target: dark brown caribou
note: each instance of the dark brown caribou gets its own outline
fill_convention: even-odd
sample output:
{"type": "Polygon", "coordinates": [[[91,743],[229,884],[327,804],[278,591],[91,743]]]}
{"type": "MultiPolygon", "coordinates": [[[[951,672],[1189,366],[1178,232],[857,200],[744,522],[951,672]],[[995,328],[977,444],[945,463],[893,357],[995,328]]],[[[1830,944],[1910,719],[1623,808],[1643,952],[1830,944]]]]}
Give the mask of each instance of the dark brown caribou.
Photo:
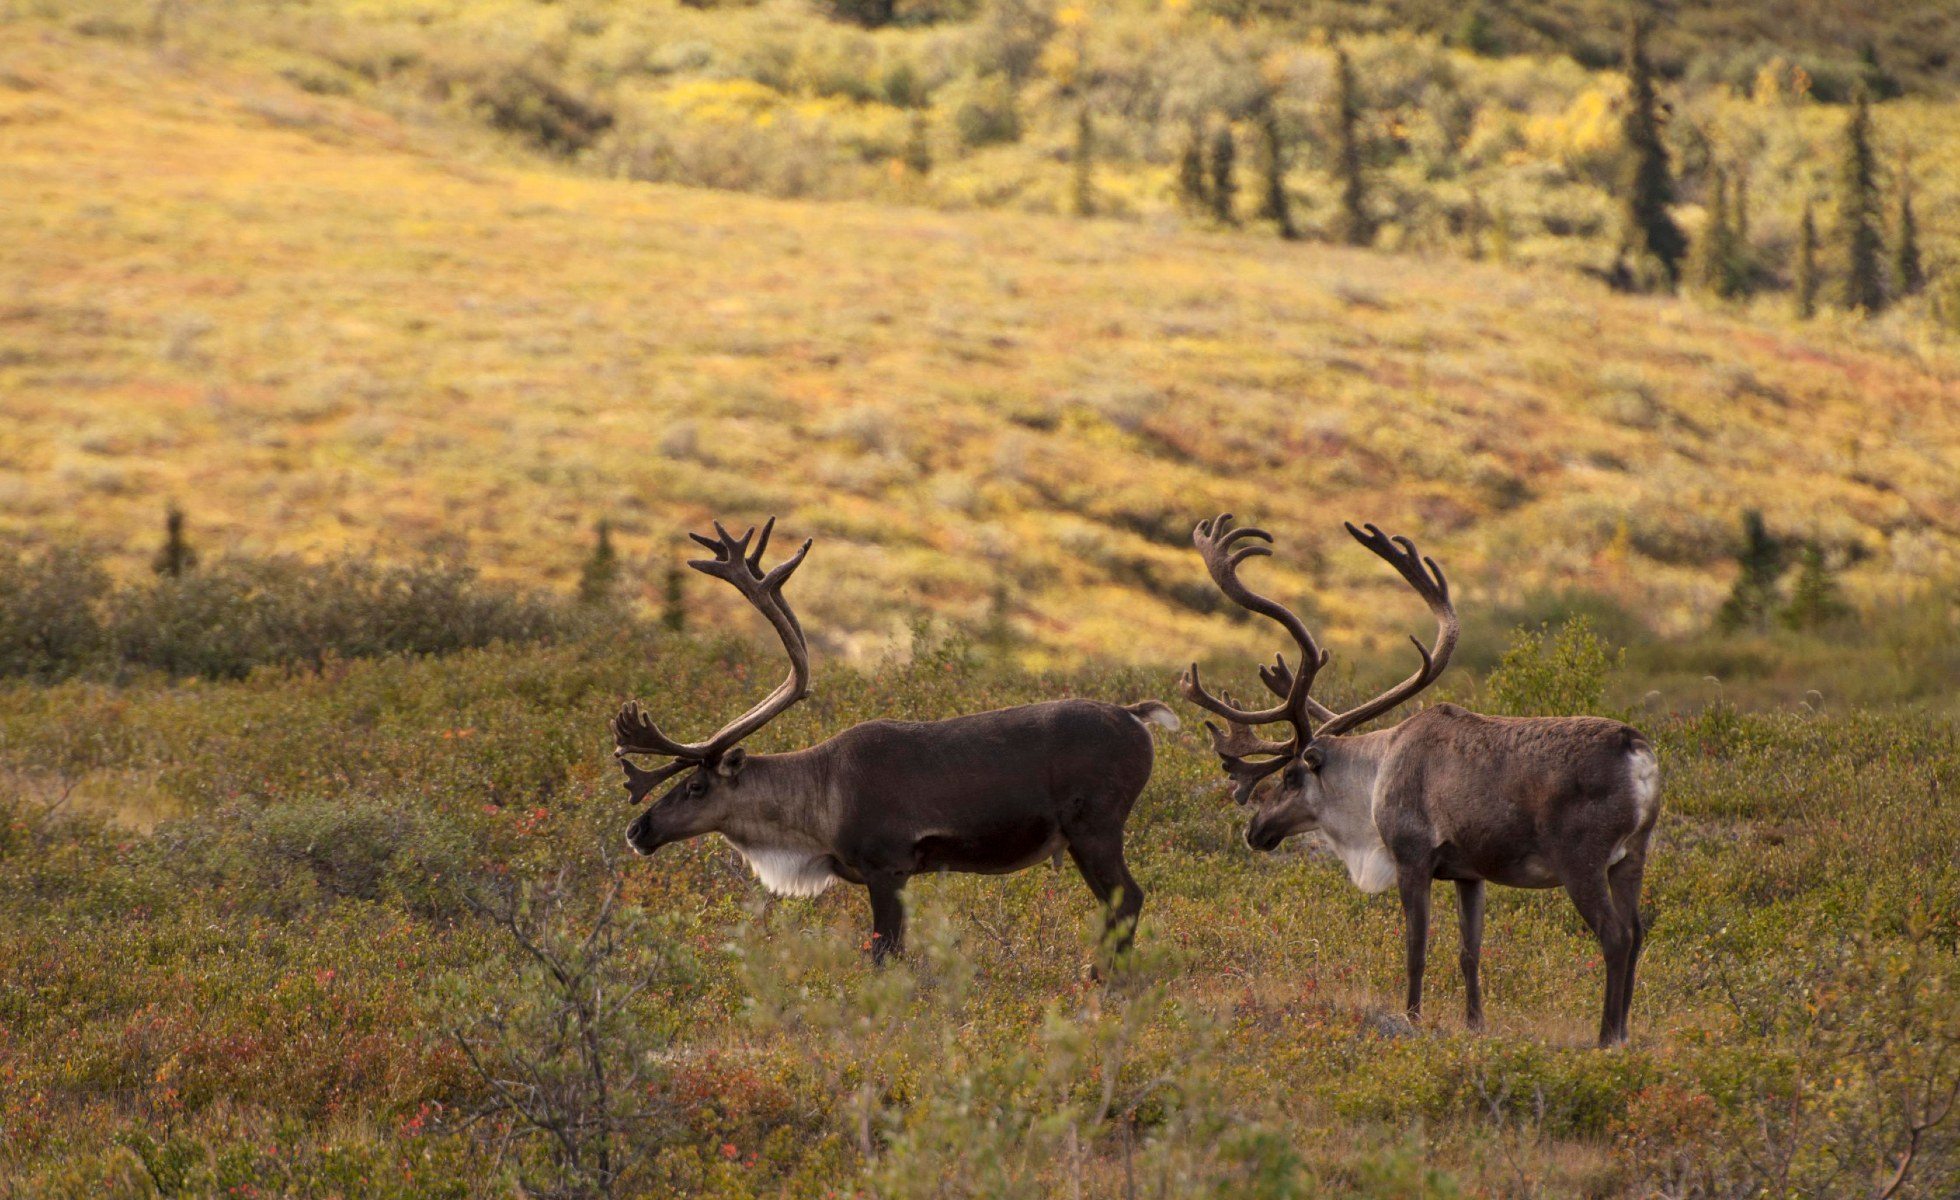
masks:
{"type": "Polygon", "coordinates": [[[1179,684],[1189,700],[1226,720],[1226,730],[1205,722],[1239,803],[1256,802],[1245,840],[1255,849],[1271,852],[1288,836],[1318,829],[1343,860],[1355,885],[1371,893],[1397,887],[1405,916],[1408,1017],[1419,1019],[1432,880],[1451,879],[1457,886],[1468,1024],[1479,1029],[1484,1021],[1479,969],[1486,881],[1521,888],[1563,887],[1604,950],[1606,981],[1600,1045],[1625,1042],[1634,975],[1645,931],[1639,901],[1648,844],[1660,807],[1659,770],[1647,738],[1622,722],[1590,717],[1504,718],[1479,715],[1447,703],[1428,708],[1389,728],[1359,735],[1347,732],[1417,696],[1444,671],[1459,632],[1443,572],[1405,537],[1389,538],[1373,525],[1346,528],[1361,544],[1390,564],[1428,604],[1440,626],[1435,651],[1413,638],[1422,663],[1406,680],[1352,709],[1335,714],[1309,695],[1316,674],[1328,659],[1295,613],[1244,586],[1236,572],[1246,558],[1270,554],[1271,536],[1259,528],[1234,527],[1228,514],[1198,524],[1193,538],[1216,585],[1234,602],[1281,625],[1299,648],[1300,668],[1292,671],[1282,655],[1258,674],[1279,703],[1256,711],[1206,691],[1194,663],[1179,684]],[[1252,727],[1276,722],[1291,727],[1284,741],[1263,740],[1252,727]]]}
{"type": "Polygon", "coordinates": [[[703,741],[683,744],[664,735],[638,702],[628,702],[610,724],[631,800],[637,803],[670,777],[684,776],[630,825],[627,841],[643,856],[667,844],[715,832],[735,847],[767,889],[780,894],[815,896],[839,879],[867,888],[873,912],[873,959],[880,961],[903,948],[904,916],[900,892],[911,877],[924,872],[1010,873],[1067,852],[1098,901],[1108,907],[1108,928],[1118,950],[1127,945],[1145,896],[1123,858],[1125,821],[1153,771],[1154,745],[1147,726],[1179,727],[1172,710],[1153,699],[1126,706],[1080,699],[1056,700],[932,722],[873,720],[858,724],[815,746],[785,753],[747,753],[738,743],[809,694],[809,654],[801,627],[782,590],[812,544],[765,572],[761,561],[775,521],[735,538],[716,522],[714,538],[690,534],[714,555],[688,565],[729,583],[772,624],[791,661],[787,678],[752,709],[703,741]],[[660,756],[673,760],[652,770],[633,765],[632,756],[660,756]]]}

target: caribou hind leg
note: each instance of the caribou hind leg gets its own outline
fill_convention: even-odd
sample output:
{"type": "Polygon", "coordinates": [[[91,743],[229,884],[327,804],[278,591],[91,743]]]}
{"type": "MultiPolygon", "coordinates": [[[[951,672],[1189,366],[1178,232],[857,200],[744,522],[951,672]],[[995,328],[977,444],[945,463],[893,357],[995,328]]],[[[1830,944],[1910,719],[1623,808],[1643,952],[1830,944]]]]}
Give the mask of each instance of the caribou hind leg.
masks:
{"type": "Polygon", "coordinates": [[[1635,948],[1635,936],[1628,921],[1619,911],[1608,883],[1606,870],[1595,863],[1560,873],[1567,893],[1600,944],[1607,969],[1599,1043],[1603,1047],[1619,1044],[1627,1040],[1622,1002],[1631,968],[1631,956],[1635,948]]]}
{"type": "Polygon", "coordinates": [[[1626,965],[1617,1002],[1617,1024],[1620,1041],[1628,1038],[1628,1022],[1639,957],[1643,949],[1647,922],[1640,910],[1639,902],[1643,878],[1646,849],[1644,836],[1640,845],[1629,847],[1626,857],[1607,870],[1608,885],[1616,911],[1629,930],[1630,945],[1626,953],[1626,965]]]}
{"type": "Polygon", "coordinates": [[[1485,1025],[1480,980],[1480,957],[1484,917],[1485,885],[1482,880],[1458,880],[1457,885],[1460,932],[1460,964],[1464,979],[1466,1023],[1471,1030],[1481,1030],[1485,1025]]]}
{"type": "Polygon", "coordinates": [[[866,875],[866,885],[870,895],[873,919],[871,953],[874,964],[881,965],[890,957],[904,954],[905,913],[901,892],[907,878],[894,872],[878,872],[866,875]]]}
{"type": "Polygon", "coordinates": [[[1075,833],[1068,836],[1067,850],[1087,885],[1106,910],[1104,941],[1116,955],[1131,948],[1137,920],[1143,905],[1144,893],[1126,865],[1120,829],[1116,832],[1075,833]]]}

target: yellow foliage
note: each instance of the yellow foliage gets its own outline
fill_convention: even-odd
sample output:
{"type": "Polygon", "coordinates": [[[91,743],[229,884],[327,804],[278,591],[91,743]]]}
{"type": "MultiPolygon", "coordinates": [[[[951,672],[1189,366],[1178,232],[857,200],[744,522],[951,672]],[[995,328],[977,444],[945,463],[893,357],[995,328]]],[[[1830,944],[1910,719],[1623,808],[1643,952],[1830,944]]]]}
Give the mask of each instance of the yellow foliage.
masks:
{"type": "Polygon", "coordinates": [[[787,97],[761,83],[746,79],[694,79],[683,81],[656,94],[656,103],[692,119],[736,123],[764,120],[775,109],[786,102],[787,97]]]}
{"type": "Polygon", "coordinates": [[[1532,116],[1525,124],[1526,139],[1535,153],[1559,159],[1570,166],[1593,162],[1617,152],[1621,136],[1621,108],[1624,98],[1624,86],[1601,83],[1579,93],[1563,111],[1555,115],[1532,116]]]}

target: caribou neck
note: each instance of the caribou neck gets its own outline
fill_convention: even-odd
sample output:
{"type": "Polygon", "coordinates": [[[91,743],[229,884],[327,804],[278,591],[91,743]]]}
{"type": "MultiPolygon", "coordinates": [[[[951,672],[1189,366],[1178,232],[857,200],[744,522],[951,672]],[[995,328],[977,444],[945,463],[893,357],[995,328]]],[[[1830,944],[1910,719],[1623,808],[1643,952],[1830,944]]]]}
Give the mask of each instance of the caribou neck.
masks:
{"type": "Polygon", "coordinates": [[[837,807],[829,785],[828,757],[817,747],[788,752],[748,755],[731,797],[733,802],[714,829],[739,847],[790,848],[829,851],[837,829],[837,807]]]}
{"type": "Polygon", "coordinates": [[[1346,866],[1353,884],[1369,893],[1385,891],[1396,880],[1393,861],[1378,830],[1373,811],[1377,780],[1392,745],[1395,728],[1362,734],[1335,736],[1315,740],[1324,757],[1318,774],[1323,800],[1318,816],[1319,828],[1346,866]]]}

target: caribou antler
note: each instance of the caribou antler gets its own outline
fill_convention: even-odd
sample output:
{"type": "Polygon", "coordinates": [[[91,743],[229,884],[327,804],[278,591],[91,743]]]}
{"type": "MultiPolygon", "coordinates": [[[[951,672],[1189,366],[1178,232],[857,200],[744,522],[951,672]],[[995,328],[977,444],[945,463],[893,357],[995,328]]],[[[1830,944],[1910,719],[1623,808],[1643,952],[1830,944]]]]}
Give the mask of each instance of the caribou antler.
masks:
{"type": "Polygon", "coordinates": [[[809,667],[807,643],[797,618],[782,593],[783,585],[803,562],[813,543],[807,539],[795,554],[765,573],[760,563],[775,524],[772,516],[761,528],[759,538],[753,526],[736,539],[717,521],[713,523],[715,538],[691,532],[689,536],[712,552],[713,559],[689,561],[689,567],[730,583],[773,625],[790,659],[790,672],[780,685],[748,711],[702,742],[682,743],[665,735],[638,701],[629,701],[611,721],[616,755],[627,775],[626,788],[632,801],[638,804],[657,784],[693,766],[716,761],[741,740],[808,695],[809,667]],[[652,770],[635,767],[626,757],[637,754],[666,756],[677,760],[652,770]]]}
{"type": "Polygon", "coordinates": [[[1301,752],[1315,737],[1310,723],[1324,712],[1308,695],[1313,678],[1328,660],[1298,616],[1286,607],[1248,588],[1238,577],[1238,568],[1247,558],[1270,555],[1271,534],[1256,527],[1234,527],[1231,513],[1198,523],[1192,539],[1218,589],[1236,604],[1280,624],[1299,647],[1301,669],[1293,672],[1279,656],[1272,667],[1261,667],[1261,680],[1281,698],[1277,706],[1256,710],[1244,709],[1229,697],[1216,697],[1204,688],[1197,664],[1192,663],[1180,680],[1180,689],[1190,701],[1225,719],[1232,732],[1222,733],[1208,721],[1214,745],[1228,773],[1239,782],[1234,797],[1244,804],[1258,782],[1301,752]],[[1258,738],[1250,727],[1283,721],[1290,725],[1293,733],[1288,741],[1274,742],[1258,738]],[[1272,755],[1264,759],[1250,758],[1254,754],[1272,755]],[[1252,538],[1255,544],[1238,544],[1252,538]]]}
{"type": "Polygon", "coordinates": [[[1431,685],[1447,666],[1460,632],[1460,623],[1450,599],[1448,581],[1433,559],[1420,555],[1411,540],[1402,536],[1389,537],[1371,522],[1360,529],[1347,522],[1344,527],[1358,542],[1390,564],[1427,603],[1439,626],[1434,651],[1412,636],[1411,640],[1422,660],[1415,673],[1381,694],[1342,713],[1325,717],[1320,732],[1326,736],[1337,735],[1393,709],[1431,685]]]}
{"type": "MultiPolygon", "coordinates": [[[[1297,740],[1273,741],[1259,737],[1250,725],[1228,719],[1224,730],[1210,720],[1204,722],[1215,753],[1219,756],[1227,773],[1235,782],[1234,801],[1241,805],[1249,801],[1258,784],[1269,775],[1283,767],[1297,752],[1297,740]]],[[[1224,704],[1236,707],[1236,702],[1229,693],[1220,693],[1224,704]]]]}

